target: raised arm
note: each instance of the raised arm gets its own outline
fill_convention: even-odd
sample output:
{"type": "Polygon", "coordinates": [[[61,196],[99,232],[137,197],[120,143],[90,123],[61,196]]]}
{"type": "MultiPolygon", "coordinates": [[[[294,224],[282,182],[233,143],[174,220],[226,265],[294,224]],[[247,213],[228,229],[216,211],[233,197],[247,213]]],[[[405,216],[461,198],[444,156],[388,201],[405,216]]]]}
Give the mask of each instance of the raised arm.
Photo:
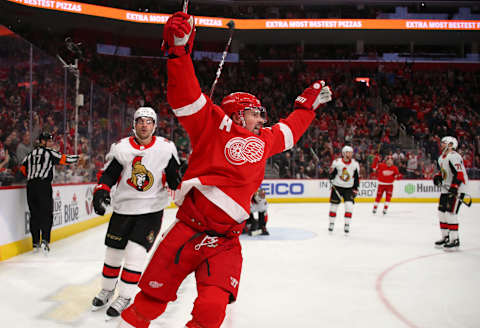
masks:
{"type": "Polygon", "coordinates": [[[315,115],[315,111],[323,104],[331,100],[332,93],[329,87],[325,85],[325,81],[316,81],[299,96],[296,99],[294,103],[294,111],[285,119],[281,120],[270,129],[274,135],[274,144],[269,155],[272,156],[277,153],[290,149],[295,145],[311,123],[315,115]]]}

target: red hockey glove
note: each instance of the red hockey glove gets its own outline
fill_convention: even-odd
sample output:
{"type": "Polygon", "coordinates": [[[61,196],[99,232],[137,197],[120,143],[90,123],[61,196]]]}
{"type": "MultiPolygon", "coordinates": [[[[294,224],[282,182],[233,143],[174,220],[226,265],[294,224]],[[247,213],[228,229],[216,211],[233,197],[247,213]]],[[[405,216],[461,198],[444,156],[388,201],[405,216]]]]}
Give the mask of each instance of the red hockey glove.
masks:
{"type": "Polygon", "coordinates": [[[191,54],[195,35],[194,17],[182,12],[177,12],[169,18],[164,28],[163,36],[162,51],[167,52],[170,58],[174,58],[186,55],[191,54]]]}
{"type": "Polygon", "coordinates": [[[301,95],[296,98],[294,105],[294,109],[300,109],[311,110],[315,111],[320,105],[330,101],[332,98],[332,93],[329,87],[325,86],[325,82],[321,80],[314,83],[304,91],[301,95]]]}

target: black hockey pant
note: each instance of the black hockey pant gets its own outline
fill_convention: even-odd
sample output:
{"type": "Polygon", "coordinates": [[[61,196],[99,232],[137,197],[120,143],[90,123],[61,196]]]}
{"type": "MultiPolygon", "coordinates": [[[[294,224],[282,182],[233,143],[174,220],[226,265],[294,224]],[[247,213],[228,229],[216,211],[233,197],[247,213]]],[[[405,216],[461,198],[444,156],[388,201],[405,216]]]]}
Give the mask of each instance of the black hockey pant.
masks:
{"type": "Polygon", "coordinates": [[[32,235],[32,240],[33,244],[39,244],[40,240],[40,232],[42,240],[50,243],[50,237],[53,221],[53,203],[51,182],[47,180],[34,179],[27,182],[27,200],[30,212],[30,231],[32,235]]]}

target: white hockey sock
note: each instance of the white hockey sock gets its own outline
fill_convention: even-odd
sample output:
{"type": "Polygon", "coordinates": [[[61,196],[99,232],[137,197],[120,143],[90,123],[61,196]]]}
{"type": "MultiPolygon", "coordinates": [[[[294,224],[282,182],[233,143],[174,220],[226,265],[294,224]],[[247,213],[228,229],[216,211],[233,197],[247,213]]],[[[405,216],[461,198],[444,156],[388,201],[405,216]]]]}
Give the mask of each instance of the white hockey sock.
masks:
{"type": "Polygon", "coordinates": [[[145,248],[139,244],[131,241],[129,241],[126,247],[125,252],[125,262],[122,271],[121,278],[119,282],[119,295],[126,298],[132,298],[136,293],[137,289],[137,285],[140,279],[143,270],[145,265],[145,261],[147,257],[147,252],[145,248]]]}
{"type": "Polygon", "coordinates": [[[102,281],[101,283],[102,289],[111,290],[115,289],[123,259],[124,254],[125,250],[116,249],[107,246],[106,249],[105,256],[104,265],[102,273],[102,281]]]}
{"type": "Polygon", "coordinates": [[[438,214],[441,232],[442,238],[449,236],[449,226],[447,216],[447,214],[448,213],[439,211],[438,214]]]}
{"type": "Polygon", "coordinates": [[[459,227],[458,220],[458,215],[450,212],[445,212],[448,223],[449,229],[449,237],[450,241],[452,241],[456,239],[458,239],[458,225],[459,227]]]}
{"type": "Polygon", "coordinates": [[[330,204],[329,219],[330,223],[334,223],[335,222],[336,214],[338,208],[338,204],[334,204],[332,203],[330,204]]]}
{"type": "Polygon", "coordinates": [[[352,216],[353,208],[353,202],[349,201],[345,202],[345,224],[348,225],[346,224],[350,225],[352,216]]]}

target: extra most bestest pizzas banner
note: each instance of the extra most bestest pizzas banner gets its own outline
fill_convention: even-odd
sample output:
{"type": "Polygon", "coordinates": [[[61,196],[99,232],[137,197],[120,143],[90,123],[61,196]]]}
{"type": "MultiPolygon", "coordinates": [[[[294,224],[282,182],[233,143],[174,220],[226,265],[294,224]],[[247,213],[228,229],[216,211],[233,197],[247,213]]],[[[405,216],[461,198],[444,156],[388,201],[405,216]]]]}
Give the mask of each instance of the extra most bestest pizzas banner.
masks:
{"type": "MultiPolygon", "coordinates": [[[[232,19],[235,23],[235,29],[246,30],[271,30],[288,29],[292,30],[313,29],[320,29],[343,30],[347,29],[358,30],[443,30],[447,31],[464,30],[469,30],[476,31],[480,30],[480,20],[413,20],[367,19],[232,19]]],[[[64,12],[74,13],[126,21],[148,24],[165,24],[171,14],[155,13],[145,13],[69,1],[39,0],[7,0],[11,2],[26,6],[64,12]]],[[[227,24],[232,18],[224,18],[195,16],[196,26],[215,28],[228,28],[227,24]]]]}

